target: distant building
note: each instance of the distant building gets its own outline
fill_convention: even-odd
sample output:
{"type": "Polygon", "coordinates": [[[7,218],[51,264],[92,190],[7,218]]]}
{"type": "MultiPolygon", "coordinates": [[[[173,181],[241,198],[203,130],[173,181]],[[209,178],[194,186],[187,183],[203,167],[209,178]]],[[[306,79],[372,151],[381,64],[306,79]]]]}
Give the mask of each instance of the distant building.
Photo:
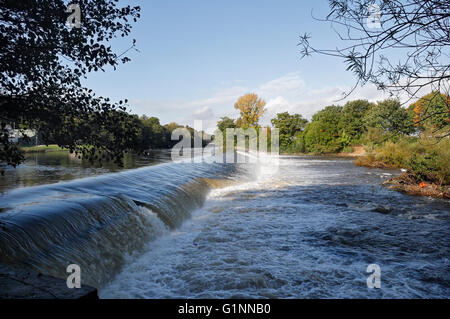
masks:
{"type": "Polygon", "coordinates": [[[10,125],[7,125],[6,127],[6,131],[7,129],[9,133],[9,137],[8,139],[10,143],[18,143],[19,141],[19,139],[24,138],[26,135],[28,138],[32,138],[36,136],[36,130],[31,130],[29,129],[25,130],[13,129],[15,128],[10,125]]]}

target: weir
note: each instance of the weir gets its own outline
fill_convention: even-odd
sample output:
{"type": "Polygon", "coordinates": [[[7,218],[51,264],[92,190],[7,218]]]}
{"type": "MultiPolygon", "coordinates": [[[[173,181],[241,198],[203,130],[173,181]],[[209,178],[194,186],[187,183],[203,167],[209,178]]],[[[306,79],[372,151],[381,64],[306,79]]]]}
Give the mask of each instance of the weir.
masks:
{"type": "Polygon", "coordinates": [[[201,207],[212,184],[208,179],[216,179],[233,178],[239,169],[238,165],[195,163],[167,163],[158,165],[67,182],[12,190],[0,195],[0,262],[23,267],[60,278],[67,278],[66,268],[70,263],[81,266],[83,283],[99,288],[120,271],[128,256],[139,254],[148,242],[181,225],[183,221],[190,217],[190,212],[201,207]]]}

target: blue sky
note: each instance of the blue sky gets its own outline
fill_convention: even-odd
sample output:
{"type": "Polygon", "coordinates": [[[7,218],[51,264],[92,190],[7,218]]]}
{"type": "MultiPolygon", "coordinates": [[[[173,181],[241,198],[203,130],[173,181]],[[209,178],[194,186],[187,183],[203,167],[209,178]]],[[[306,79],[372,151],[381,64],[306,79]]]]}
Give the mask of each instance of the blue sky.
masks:
{"type": "MultiPolygon", "coordinates": [[[[129,52],[130,62],[121,66],[115,71],[91,74],[85,82],[86,86],[94,89],[98,94],[116,99],[129,98],[132,113],[160,117],[162,124],[174,121],[181,124],[193,125],[194,120],[205,120],[204,128],[211,132],[218,119],[223,116],[237,117],[238,113],[233,108],[234,102],[241,95],[253,91],[266,99],[268,111],[261,123],[267,123],[276,113],[286,111],[301,114],[308,118],[318,110],[335,101],[355,83],[351,73],[345,71],[345,66],[340,60],[318,55],[301,60],[297,44],[299,35],[307,32],[311,34],[313,44],[319,47],[331,48],[341,44],[328,24],[314,20],[311,15],[322,18],[329,12],[328,1],[322,0],[239,0],[143,0],[139,1],[123,1],[123,3],[135,3],[141,6],[141,19],[135,24],[130,39],[115,41],[114,46],[119,53],[125,50],[131,42],[131,38],[136,38],[139,52],[129,52]]],[[[370,100],[380,99],[383,95],[371,86],[357,90],[350,98],[364,97],[370,100]]]]}

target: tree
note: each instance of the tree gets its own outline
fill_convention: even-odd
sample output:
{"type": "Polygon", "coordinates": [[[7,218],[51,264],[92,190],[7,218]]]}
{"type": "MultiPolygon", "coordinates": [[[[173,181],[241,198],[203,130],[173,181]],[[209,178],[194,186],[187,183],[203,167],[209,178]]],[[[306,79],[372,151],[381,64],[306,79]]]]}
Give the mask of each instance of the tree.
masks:
{"type": "Polygon", "coordinates": [[[282,113],[278,113],[276,118],[272,119],[271,122],[273,126],[279,129],[279,137],[280,145],[282,149],[286,150],[295,138],[296,134],[303,131],[308,121],[298,114],[290,115],[287,111],[282,113]]]}
{"type": "Polygon", "coordinates": [[[355,101],[350,101],[345,104],[342,110],[339,126],[341,131],[348,136],[352,142],[357,141],[366,130],[365,124],[363,118],[366,113],[373,105],[366,100],[353,100],[355,101]]]}
{"type": "Polygon", "coordinates": [[[140,139],[141,137],[142,148],[146,149],[151,148],[164,148],[166,145],[166,136],[164,128],[160,123],[159,119],[155,117],[148,117],[144,115],[139,118],[140,122],[141,130],[140,139]]]}
{"type": "Polygon", "coordinates": [[[266,109],[265,108],[266,102],[253,93],[249,93],[240,97],[236,103],[235,102],[234,108],[240,110],[240,119],[241,127],[246,128],[253,127],[257,126],[259,120],[261,116],[265,113],[266,109]]]}
{"type": "Polygon", "coordinates": [[[166,124],[164,126],[165,137],[166,143],[166,147],[170,148],[174,146],[178,141],[172,141],[172,133],[175,129],[184,127],[174,122],[170,122],[172,123],[166,124]]]}
{"type": "Polygon", "coordinates": [[[303,134],[304,146],[305,151],[322,153],[335,152],[339,151],[342,147],[340,139],[339,124],[342,112],[342,107],[340,106],[331,105],[326,107],[322,110],[313,115],[311,122],[307,126],[303,134]]]}
{"type": "Polygon", "coordinates": [[[445,135],[448,132],[450,123],[450,113],[449,111],[450,97],[439,92],[432,92],[422,97],[414,103],[410,105],[409,110],[413,112],[415,126],[419,128],[422,131],[429,129],[434,133],[445,135]]]}
{"type": "Polygon", "coordinates": [[[225,149],[226,149],[226,130],[229,128],[233,128],[239,127],[237,122],[239,122],[227,117],[223,117],[218,121],[217,125],[217,129],[221,131],[221,133],[217,131],[216,130],[214,138],[217,144],[223,144],[219,145],[225,149]]]}
{"type": "Polygon", "coordinates": [[[113,0],[81,0],[77,1],[81,14],[81,24],[74,27],[67,25],[67,1],[59,0],[36,1],[30,0],[0,0],[0,105],[1,109],[0,122],[0,161],[15,166],[23,160],[17,147],[9,142],[6,127],[11,122],[19,126],[41,131],[45,143],[52,141],[93,161],[101,154],[108,159],[113,159],[120,165],[123,151],[136,148],[138,128],[131,125],[134,121],[133,117],[126,112],[126,100],[113,103],[107,98],[99,97],[90,89],[82,87],[80,79],[86,77],[90,71],[105,70],[108,65],[114,68],[130,60],[124,54],[134,47],[135,40],[129,50],[118,54],[107,43],[114,38],[127,36],[131,30],[131,20],[135,22],[139,16],[140,7],[120,6],[113,0]]]}
{"type": "Polygon", "coordinates": [[[227,128],[235,128],[236,126],[235,121],[232,119],[228,117],[223,117],[218,121],[217,126],[217,127],[220,131],[225,132],[227,128]]]}
{"type": "Polygon", "coordinates": [[[302,58],[314,53],[324,54],[342,59],[348,65],[347,69],[353,72],[358,80],[355,87],[359,84],[373,83],[380,89],[396,95],[405,91],[410,99],[415,99],[421,89],[428,88],[449,95],[450,85],[449,53],[450,39],[449,35],[450,29],[449,19],[450,15],[450,7],[447,0],[429,0],[381,1],[378,6],[374,0],[330,0],[330,12],[326,18],[321,20],[330,23],[344,44],[341,48],[317,49],[310,44],[311,36],[305,33],[300,39],[299,43],[302,58]]]}
{"type": "Polygon", "coordinates": [[[235,123],[235,127],[238,128],[244,127],[242,118],[240,117],[236,119],[235,123]]]}
{"type": "Polygon", "coordinates": [[[364,119],[367,126],[381,129],[385,132],[395,135],[402,134],[408,135],[415,131],[413,121],[407,110],[403,108],[398,99],[386,99],[388,100],[381,101],[375,106],[369,110],[364,119]]]}

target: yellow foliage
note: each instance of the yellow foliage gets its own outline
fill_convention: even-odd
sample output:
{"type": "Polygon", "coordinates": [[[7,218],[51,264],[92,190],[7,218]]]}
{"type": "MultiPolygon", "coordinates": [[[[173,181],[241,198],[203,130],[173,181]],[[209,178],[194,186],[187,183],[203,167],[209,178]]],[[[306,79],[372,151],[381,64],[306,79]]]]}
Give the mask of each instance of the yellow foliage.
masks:
{"type": "Polygon", "coordinates": [[[256,126],[260,118],[266,110],[265,106],[266,102],[253,93],[249,93],[240,97],[236,103],[235,103],[234,107],[240,111],[240,118],[238,121],[241,127],[246,128],[256,126]]]}
{"type": "Polygon", "coordinates": [[[440,125],[444,125],[450,122],[450,96],[441,93],[437,91],[434,91],[422,97],[414,103],[409,107],[414,113],[414,125],[423,129],[430,126],[430,125],[424,125],[428,122],[432,122],[431,127],[435,127],[440,125]],[[439,121],[439,118],[443,118],[444,120],[439,121]],[[448,110],[445,113],[445,107],[448,110]]]}

